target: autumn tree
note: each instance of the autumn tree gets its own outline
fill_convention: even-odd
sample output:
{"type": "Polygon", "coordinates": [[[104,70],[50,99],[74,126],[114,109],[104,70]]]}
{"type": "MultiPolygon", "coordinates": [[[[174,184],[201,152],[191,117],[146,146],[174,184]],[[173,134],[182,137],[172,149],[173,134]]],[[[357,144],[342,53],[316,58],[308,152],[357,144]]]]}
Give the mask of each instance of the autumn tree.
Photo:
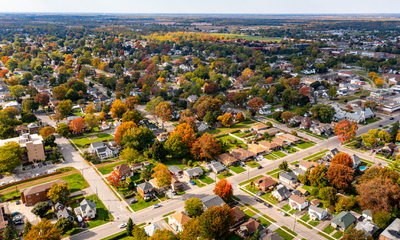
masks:
{"type": "Polygon", "coordinates": [[[335,134],[338,136],[338,140],[342,143],[344,142],[348,142],[355,138],[356,134],[356,130],[358,129],[357,123],[355,122],[350,122],[348,119],[341,121],[337,124],[336,125],[334,129],[335,134]]]}
{"type": "Polygon", "coordinates": [[[27,240],[57,240],[61,239],[62,235],[61,231],[52,224],[50,220],[42,220],[35,225],[33,226],[24,239],[27,240]]]}
{"type": "Polygon", "coordinates": [[[400,174],[395,170],[385,167],[371,167],[365,171],[361,178],[358,179],[358,183],[366,182],[376,178],[387,178],[396,183],[399,182],[400,176],[400,174]]]}
{"type": "Polygon", "coordinates": [[[148,240],[177,240],[177,238],[172,231],[165,229],[162,230],[158,229],[155,232],[148,240]]]}
{"type": "Polygon", "coordinates": [[[255,97],[249,101],[248,104],[249,107],[252,108],[257,111],[262,107],[265,105],[265,101],[259,97],[255,97]]]}
{"type": "Polygon", "coordinates": [[[332,206],[336,203],[337,199],[337,191],[335,188],[331,187],[324,187],[319,189],[318,194],[319,198],[320,198],[325,201],[330,205],[328,206],[332,206]]]}
{"type": "Polygon", "coordinates": [[[319,186],[319,187],[327,185],[326,184],[326,175],[328,170],[326,166],[323,164],[319,164],[312,170],[309,176],[309,181],[311,186],[315,187],[319,186]]]}
{"type": "Polygon", "coordinates": [[[344,165],[338,164],[329,167],[327,174],[327,179],[333,187],[344,190],[348,188],[353,180],[353,176],[354,172],[350,167],[344,165]]]}
{"type": "Polygon", "coordinates": [[[27,112],[33,112],[37,110],[38,110],[39,106],[39,105],[36,101],[31,98],[29,99],[24,99],[22,103],[22,109],[27,112]]]}
{"type": "Polygon", "coordinates": [[[122,140],[122,144],[124,147],[128,147],[141,151],[146,148],[150,148],[151,145],[155,137],[153,133],[149,128],[140,126],[142,127],[128,129],[124,135],[122,140]]]}
{"type": "Polygon", "coordinates": [[[125,104],[130,111],[136,110],[135,109],[139,102],[138,101],[135,97],[131,96],[133,97],[130,97],[125,100],[125,104]]]}
{"type": "Polygon", "coordinates": [[[225,179],[221,179],[220,181],[216,183],[214,190],[214,194],[218,195],[219,196],[226,202],[231,202],[233,198],[233,189],[231,184],[225,179]]]}
{"type": "Polygon", "coordinates": [[[157,140],[156,139],[152,146],[151,150],[152,154],[152,157],[156,160],[160,162],[164,160],[167,156],[168,155],[168,151],[165,148],[163,143],[157,140]]]}
{"type": "Polygon", "coordinates": [[[39,93],[35,96],[34,100],[39,103],[39,104],[42,108],[43,110],[44,108],[44,107],[48,105],[50,98],[48,94],[46,93],[39,93]]]}
{"type": "Polygon", "coordinates": [[[171,184],[171,179],[172,179],[171,175],[168,170],[166,166],[160,163],[156,165],[153,170],[154,170],[152,177],[157,179],[157,184],[161,189],[161,187],[168,188],[171,184]]]}
{"type": "Polygon", "coordinates": [[[229,113],[225,113],[225,114],[218,117],[217,120],[222,122],[220,123],[226,127],[230,127],[233,123],[233,118],[231,114],[229,113]]]}
{"type": "Polygon", "coordinates": [[[85,108],[85,111],[83,111],[87,114],[92,114],[97,112],[97,111],[94,104],[92,103],[88,104],[85,108]]]}
{"type": "Polygon", "coordinates": [[[67,89],[66,88],[62,86],[57,86],[59,87],[54,87],[53,90],[53,97],[58,100],[62,100],[65,99],[67,93],[67,89]]]}
{"type": "Polygon", "coordinates": [[[197,159],[205,158],[206,160],[208,159],[212,159],[221,153],[221,146],[219,142],[211,135],[206,133],[202,136],[196,140],[191,149],[192,156],[197,159]]]}
{"type": "Polygon", "coordinates": [[[10,118],[15,118],[18,114],[19,116],[20,112],[17,108],[13,107],[8,107],[2,110],[2,112],[10,118]]]}
{"type": "Polygon", "coordinates": [[[230,228],[233,224],[235,219],[233,211],[226,203],[224,206],[219,206],[215,207],[213,206],[209,208],[200,216],[200,220],[201,236],[206,239],[223,239],[229,231],[230,228]]]}
{"type": "Polygon", "coordinates": [[[293,113],[290,112],[290,111],[287,111],[283,112],[281,116],[282,120],[286,123],[288,123],[288,120],[292,118],[293,117],[293,113]]]}
{"type": "MultiPolygon", "coordinates": [[[[373,147],[378,143],[378,139],[377,139],[379,134],[379,130],[377,129],[370,129],[366,135],[365,133],[361,135],[362,143],[363,143],[365,147],[369,148],[373,147]]],[[[391,139],[391,136],[390,137],[391,139]]]]}
{"type": "Polygon", "coordinates": [[[114,140],[117,143],[115,144],[121,145],[122,141],[124,135],[128,129],[137,128],[137,126],[134,122],[130,121],[131,122],[124,122],[119,126],[117,127],[114,140]]]}
{"type": "Polygon", "coordinates": [[[387,214],[389,213],[385,211],[378,211],[373,214],[373,221],[380,229],[384,229],[388,227],[391,222],[391,218],[392,218],[391,214],[387,214]]]}
{"type": "Polygon", "coordinates": [[[272,77],[268,77],[268,79],[267,77],[265,83],[267,84],[271,84],[273,82],[273,78],[272,77]]]}
{"type": "Polygon", "coordinates": [[[195,137],[193,127],[185,123],[182,123],[175,127],[174,131],[170,133],[170,137],[177,134],[181,136],[182,142],[189,148],[191,148],[193,144],[196,139],[196,135],[195,137]]]}
{"type": "MultiPolygon", "coordinates": [[[[369,240],[371,239],[369,237],[372,237],[372,236],[367,237],[364,231],[363,230],[359,230],[355,228],[353,227],[355,226],[350,226],[345,232],[342,238],[340,239],[345,240],[369,240]]],[[[370,240],[373,240],[373,238],[372,239],[370,240]]]]}
{"type": "Polygon", "coordinates": [[[126,160],[126,161],[129,165],[133,163],[136,163],[137,160],[140,155],[140,153],[135,149],[133,149],[129,147],[125,148],[121,151],[120,156],[122,159],[126,160]]]}
{"type": "Polygon", "coordinates": [[[39,133],[43,138],[44,139],[49,136],[53,134],[55,131],[55,129],[54,128],[50,126],[47,126],[43,128],[39,131],[39,133]]]}
{"type": "Polygon", "coordinates": [[[355,202],[352,198],[345,196],[342,195],[336,203],[335,206],[335,210],[336,214],[338,214],[343,211],[347,211],[351,209],[354,206],[355,202]]]}
{"type": "Polygon", "coordinates": [[[56,133],[65,137],[70,135],[71,133],[69,126],[65,123],[61,123],[59,124],[58,124],[57,128],[56,133]]]}
{"type": "Polygon", "coordinates": [[[107,181],[109,182],[116,187],[119,187],[121,185],[120,182],[120,175],[119,175],[114,171],[107,177],[107,181]]]}
{"type": "Polygon", "coordinates": [[[353,161],[349,154],[342,152],[344,153],[339,153],[335,155],[331,161],[331,165],[339,164],[347,166],[351,168],[353,167],[353,161]]]}
{"type": "Polygon", "coordinates": [[[244,120],[244,115],[240,112],[236,114],[235,119],[237,122],[243,122],[244,120]]]}
{"type": "Polygon", "coordinates": [[[187,145],[183,140],[182,136],[180,134],[174,133],[175,134],[170,134],[170,135],[165,143],[165,147],[170,155],[174,157],[182,157],[188,154],[189,154],[190,150],[187,145]]]}
{"type": "Polygon", "coordinates": [[[73,133],[81,133],[83,129],[85,126],[85,122],[83,118],[81,117],[79,117],[75,119],[71,121],[70,121],[69,125],[70,129],[73,133]]]}
{"type": "Polygon", "coordinates": [[[24,87],[20,85],[14,85],[16,86],[12,86],[9,88],[10,94],[11,96],[18,99],[21,98],[25,90],[25,87],[24,87]]]}
{"type": "Polygon", "coordinates": [[[61,116],[65,117],[69,115],[72,111],[72,101],[70,100],[64,100],[60,102],[57,107],[57,112],[59,112],[61,116]]]}
{"type": "Polygon", "coordinates": [[[89,129],[92,131],[94,128],[99,126],[99,122],[97,117],[93,114],[86,114],[84,118],[84,120],[89,129]]]}
{"type": "Polygon", "coordinates": [[[183,231],[177,233],[179,234],[177,235],[180,240],[194,240],[199,239],[201,231],[200,226],[200,218],[198,217],[190,218],[183,227],[183,231]]]}
{"type": "Polygon", "coordinates": [[[118,99],[113,102],[110,112],[111,110],[111,116],[114,118],[118,118],[122,117],[122,114],[126,112],[127,108],[127,106],[120,100],[118,99]]]}
{"type": "Polygon", "coordinates": [[[187,199],[184,204],[184,208],[185,210],[191,218],[197,217],[202,215],[204,211],[203,206],[203,205],[200,199],[198,198],[192,197],[194,198],[187,199]]]}
{"type": "Polygon", "coordinates": [[[387,142],[385,143],[389,143],[391,140],[391,135],[386,131],[380,131],[378,135],[378,136],[381,140],[382,141],[387,142]]]}
{"type": "Polygon", "coordinates": [[[167,102],[161,102],[156,108],[156,114],[162,121],[162,128],[164,128],[164,123],[172,118],[171,113],[172,115],[172,109],[171,104],[170,104],[167,102]]]}
{"type": "Polygon", "coordinates": [[[185,123],[189,125],[193,125],[195,123],[196,119],[194,116],[194,113],[190,110],[189,109],[185,109],[180,115],[180,118],[179,123],[185,123]]]}
{"type": "Polygon", "coordinates": [[[134,110],[133,111],[129,111],[125,112],[122,116],[122,122],[127,122],[132,121],[136,124],[140,124],[139,123],[142,118],[142,117],[139,112],[138,112],[134,110]]]}
{"type": "Polygon", "coordinates": [[[17,166],[21,165],[21,158],[24,152],[24,151],[21,147],[20,149],[19,143],[18,143],[14,141],[8,141],[10,142],[5,142],[5,144],[0,147],[0,172],[3,173],[7,172],[8,173],[12,173],[17,166]]]}
{"type": "Polygon", "coordinates": [[[60,184],[54,183],[50,189],[47,194],[47,197],[53,201],[53,203],[57,203],[59,202],[63,204],[64,204],[67,202],[68,202],[71,191],[66,184],[60,184]]]}

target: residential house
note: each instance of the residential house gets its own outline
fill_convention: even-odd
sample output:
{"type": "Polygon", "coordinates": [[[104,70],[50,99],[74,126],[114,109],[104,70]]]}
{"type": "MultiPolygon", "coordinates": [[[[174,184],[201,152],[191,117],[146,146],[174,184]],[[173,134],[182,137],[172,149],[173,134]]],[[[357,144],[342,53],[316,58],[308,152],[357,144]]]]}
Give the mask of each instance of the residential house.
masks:
{"type": "Polygon", "coordinates": [[[142,229],[146,232],[145,233],[150,237],[153,236],[156,232],[156,230],[162,231],[163,230],[157,223],[153,223],[153,224],[147,226],[142,229]]]}
{"type": "Polygon", "coordinates": [[[180,232],[183,231],[183,227],[190,219],[190,218],[186,213],[182,211],[169,216],[168,219],[168,223],[176,232],[180,232]]]}
{"type": "Polygon", "coordinates": [[[312,168],[311,169],[317,166],[319,164],[315,162],[310,162],[303,160],[301,160],[299,164],[299,168],[303,170],[303,171],[307,171],[308,168],[312,168]]]}
{"type": "Polygon", "coordinates": [[[250,236],[257,230],[261,231],[263,228],[262,224],[261,224],[260,220],[255,220],[252,218],[251,218],[246,222],[241,224],[238,230],[236,231],[239,236],[243,238],[246,238],[250,236]]]}
{"type": "Polygon", "coordinates": [[[130,167],[133,173],[135,173],[139,170],[142,170],[143,168],[143,167],[142,163],[133,163],[135,164],[131,164],[130,167]]]}
{"type": "Polygon", "coordinates": [[[314,125],[310,127],[310,131],[313,133],[317,135],[326,135],[328,136],[332,134],[334,129],[334,128],[333,124],[325,124],[321,123],[318,125],[314,125]]]}
{"type": "Polygon", "coordinates": [[[292,172],[282,172],[280,173],[279,174],[279,180],[280,180],[285,183],[288,184],[293,184],[297,183],[298,180],[296,175],[292,172]]]}
{"type": "Polygon", "coordinates": [[[291,171],[297,176],[306,174],[305,173],[305,171],[304,170],[299,168],[296,168],[291,171]]]}
{"type": "Polygon", "coordinates": [[[217,160],[218,161],[225,165],[225,166],[229,166],[234,165],[238,162],[238,159],[232,154],[228,153],[224,153],[222,154],[221,154],[216,158],[217,160]]]}
{"type": "Polygon", "coordinates": [[[182,169],[178,168],[180,167],[174,166],[169,166],[168,169],[171,174],[176,176],[180,176],[183,172],[182,169]]]}
{"type": "Polygon", "coordinates": [[[189,168],[187,169],[183,172],[186,177],[190,179],[195,178],[197,178],[201,176],[202,174],[203,176],[203,171],[201,167],[195,167],[193,168],[189,168]]]}
{"type": "Polygon", "coordinates": [[[96,153],[101,160],[118,156],[119,154],[119,148],[110,146],[101,141],[99,141],[97,142],[91,143],[90,147],[89,148],[89,152],[93,154],[96,153]]]}
{"type": "Polygon", "coordinates": [[[276,137],[277,138],[272,139],[272,143],[274,143],[281,147],[288,146],[290,145],[290,142],[284,139],[276,137]]]}
{"type": "Polygon", "coordinates": [[[163,142],[165,142],[168,138],[168,134],[169,136],[168,132],[164,132],[157,135],[157,137],[158,141],[163,142]]]}
{"type": "Polygon", "coordinates": [[[203,122],[201,122],[197,128],[197,129],[199,132],[203,132],[208,131],[210,127],[209,127],[207,123],[203,122]]]}
{"type": "Polygon", "coordinates": [[[269,177],[266,176],[259,179],[253,181],[252,184],[258,188],[258,189],[263,191],[266,192],[273,189],[278,183],[273,179],[270,177],[269,177]]]}
{"type": "Polygon", "coordinates": [[[389,85],[395,84],[393,85],[399,85],[400,83],[400,76],[399,74],[395,74],[385,73],[387,74],[383,74],[382,78],[384,81],[389,83],[389,85]]]}
{"type": "Polygon", "coordinates": [[[262,146],[255,144],[248,144],[248,148],[250,151],[251,152],[255,154],[256,155],[263,155],[265,154],[267,150],[262,146]]]}
{"type": "Polygon", "coordinates": [[[307,207],[308,207],[309,203],[307,200],[299,196],[295,195],[291,195],[289,199],[289,205],[290,205],[292,209],[296,209],[300,211],[307,207]]]}
{"type": "Polygon", "coordinates": [[[138,192],[143,198],[148,199],[154,197],[154,190],[153,185],[148,182],[143,182],[145,183],[142,183],[137,186],[137,190],[138,192]]]}
{"type": "Polygon", "coordinates": [[[239,148],[239,149],[232,150],[230,153],[232,154],[241,161],[250,161],[255,155],[254,153],[250,152],[250,151],[243,148],[239,148]]]}
{"type": "Polygon", "coordinates": [[[301,138],[295,136],[291,134],[278,134],[276,135],[278,139],[279,138],[280,138],[284,140],[288,141],[292,144],[295,144],[301,141],[301,138]]]}
{"type": "Polygon", "coordinates": [[[52,181],[33,186],[25,188],[20,190],[21,200],[26,206],[32,206],[39,202],[47,201],[50,199],[47,197],[47,193],[51,188],[54,183],[61,184],[66,184],[66,181],[61,179],[57,179],[57,180],[52,181]]]}
{"type": "Polygon", "coordinates": [[[29,131],[30,134],[39,134],[40,127],[38,123],[31,123],[27,125],[27,127],[29,131]]]}
{"type": "Polygon", "coordinates": [[[197,101],[198,100],[198,96],[196,95],[190,95],[187,99],[187,100],[189,103],[193,103],[197,101]]]}
{"type": "Polygon", "coordinates": [[[209,169],[212,171],[216,174],[218,174],[226,170],[224,166],[219,162],[215,161],[211,162],[209,165],[209,169]]]}
{"type": "Polygon", "coordinates": [[[265,130],[268,129],[268,126],[262,123],[258,123],[260,124],[254,125],[251,127],[251,131],[253,131],[257,132],[261,130],[265,130]]]}
{"type": "Polygon", "coordinates": [[[301,122],[299,128],[302,129],[309,129],[311,126],[311,121],[309,117],[304,117],[301,122]]]}
{"type": "Polygon", "coordinates": [[[300,124],[301,124],[302,120],[303,122],[303,118],[304,117],[300,116],[297,115],[293,117],[288,120],[288,124],[290,124],[294,126],[296,126],[300,124]]]}
{"type": "Polygon", "coordinates": [[[350,156],[352,157],[351,158],[353,162],[353,169],[357,168],[361,163],[361,158],[354,154],[350,156]]]}
{"type": "Polygon", "coordinates": [[[329,161],[333,159],[333,158],[336,154],[340,153],[337,148],[335,148],[333,149],[328,151],[325,157],[324,158],[329,161]]]}
{"type": "Polygon", "coordinates": [[[33,134],[25,133],[18,137],[0,140],[0,146],[2,146],[8,142],[16,142],[19,144],[20,148],[22,148],[26,149],[26,156],[21,157],[23,162],[31,161],[29,162],[43,161],[46,159],[45,150],[44,146],[43,139],[40,135],[36,134],[33,134]]]}
{"type": "Polygon", "coordinates": [[[360,230],[364,232],[366,236],[371,236],[375,234],[379,229],[376,224],[370,221],[366,220],[362,221],[360,221],[355,225],[355,229],[360,230]]]}
{"type": "Polygon", "coordinates": [[[347,71],[340,71],[338,74],[339,77],[343,77],[347,78],[354,77],[354,73],[347,71]]]}
{"type": "Polygon", "coordinates": [[[271,135],[271,137],[276,135],[279,131],[277,128],[269,128],[271,129],[267,129],[258,131],[258,133],[260,136],[264,136],[263,135],[266,131],[270,137],[271,135]]]}
{"type": "Polygon", "coordinates": [[[181,183],[176,175],[172,175],[171,178],[171,186],[172,190],[176,192],[183,191],[184,187],[183,189],[183,184],[181,183]]]}
{"type": "Polygon", "coordinates": [[[271,192],[271,195],[279,201],[282,201],[290,197],[291,193],[286,186],[282,185],[279,185],[276,190],[275,190],[271,192]]]}
{"type": "Polygon", "coordinates": [[[380,240],[400,240],[400,219],[398,218],[397,218],[380,234],[379,239],[380,240]]]}
{"type": "Polygon", "coordinates": [[[295,191],[299,191],[301,194],[300,195],[308,196],[306,195],[308,195],[308,191],[300,186],[297,186],[295,190],[295,191]]]}
{"type": "Polygon", "coordinates": [[[277,232],[269,232],[271,233],[267,233],[266,235],[261,236],[260,240],[284,240],[284,238],[280,237],[277,232]]]}
{"type": "Polygon", "coordinates": [[[372,221],[373,216],[371,210],[364,210],[363,212],[362,210],[362,215],[364,218],[365,219],[371,221],[372,221]]]}
{"type": "Polygon", "coordinates": [[[281,147],[279,146],[281,145],[276,144],[278,143],[265,141],[260,141],[259,144],[259,146],[263,147],[266,150],[271,152],[276,150],[281,147]]]}
{"type": "Polygon", "coordinates": [[[58,219],[62,218],[63,217],[70,220],[72,222],[74,222],[74,218],[72,213],[68,208],[64,208],[64,209],[57,212],[57,214],[56,214],[58,219]]]}
{"type": "Polygon", "coordinates": [[[161,186],[159,186],[156,178],[152,178],[154,179],[150,179],[149,182],[153,187],[153,190],[157,192],[158,194],[162,194],[160,193],[164,192],[165,188],[161,186]]]}
{"type": "Polygon", "coordinates": [[[356,218],[349,212],[345,211],[343,211],[337,215],[333,218],[331,220],[331,225],[332,227],[340,229],[341,231],[345,231],[350,225],[356,222],[356,218]]]}
{"type": "Polygon", "coordinates": [[[114,173],[119,176],[119,177],[120,180],[124,180],[133,175],[131,169],[128,164],[121,164],[114,167],[114,173]]]}
{"type": "Polygon", "coordinates": [[[209,195],[200,199],[203,204],[203,205],[204,211],[212,206],[216,207],[217,206],[223,206],[225,203],[220,196],[216,195],[212,194],[214,195],[209,195]]]}
{"type": "Polygon", "coordinates": [[[15,127],[15,131],[20,135],[27,133],[28,133],[28,129],[26,125],[19,125],[15,127]]]}
{"type": "Polygon", "coordinates": [[[309,207],[309,209],[308,213],[311,219],[314,220],[321,220],[325,219],[328,215],[328,214],[327,210],[325,210],[316,206],[315,207],[312,203],[309,207]]]}
{"type": "Polygon", "coordinates": [[[235,226],[241,223],[245,220],[245,215],[244,211],[240,209],[240,208],[236,206],[237,207],[232,208],[233,211],[235,216],[235,220],[233,226],[235,226]]]}

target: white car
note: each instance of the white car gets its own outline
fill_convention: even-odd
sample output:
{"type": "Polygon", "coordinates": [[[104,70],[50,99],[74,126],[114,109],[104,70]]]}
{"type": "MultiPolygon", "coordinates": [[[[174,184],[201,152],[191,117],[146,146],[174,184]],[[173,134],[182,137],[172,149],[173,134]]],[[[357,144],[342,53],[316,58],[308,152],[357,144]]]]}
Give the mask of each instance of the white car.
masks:
{"type": "Polygon", "coordinates": [[[158,204],[154,204],[156,205],[153,205],[153,209],[161,207],[162,206],[158,204]]]}
{"type": "Polygon", "coordinates": [[[127,223],[123,223],[118,226],[120,228],[126,228],[127,227],[127,223]]]}

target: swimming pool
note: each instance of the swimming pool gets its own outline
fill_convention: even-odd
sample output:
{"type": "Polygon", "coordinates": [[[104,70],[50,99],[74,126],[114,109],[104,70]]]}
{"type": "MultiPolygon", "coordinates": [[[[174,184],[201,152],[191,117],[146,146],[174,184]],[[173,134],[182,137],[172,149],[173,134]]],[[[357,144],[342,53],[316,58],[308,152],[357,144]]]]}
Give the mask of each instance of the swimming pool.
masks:
{"type": "Polygon", "coordinates": [[[365,171],[366,169],[366,167],[364,166],[360,166],[359,169],[361,171],[365,171]]]}

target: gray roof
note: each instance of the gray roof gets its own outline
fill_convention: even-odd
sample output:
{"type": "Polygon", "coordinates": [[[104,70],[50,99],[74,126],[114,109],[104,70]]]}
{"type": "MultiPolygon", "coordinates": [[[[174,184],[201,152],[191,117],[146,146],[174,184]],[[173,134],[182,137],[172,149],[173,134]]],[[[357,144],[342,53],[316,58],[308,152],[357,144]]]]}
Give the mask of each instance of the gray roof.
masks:
{"type": "Polygon", "coordinates": [[[361,221],[356,224],[355,229],[364,231],[366,234],[367,235],[372,235],[379,229],[376,224],[369,221],[361,221]]]}
{"type": "Polygon", "coordinates": [[[82,210],[83,211],[87,211],[85,210],[89,208],[92,209],[96,209],[96,203],[93,201],[89,201],[91,200],[84,199],[80,204],[80,206],[82,210]]]}
{"type": "Polygon", "coordinates": [[[356,218],[349,212],[343,211],[340,213],[331,220],[331,222],[335,223],[335,224],[343,229],[347,229],[348,227],[356,221],[356,218]]]}
{"type": "Polygon", "coordinates": [[[190,168],[184,171],[188,174],[188,175],[192,177],[192,176],[196,176],[203,173],[203,169],[202,171],[201,167],[197,167],[193,168],[190,168]]]}
{"type": "Polygon", "coordinates": [[[316,206],[312,205],[310,205],[309,208],[309,210],[311,210],[320,214],[322,214],[325,210],[316,206]]]}
{"type": "Polygon", "coordinates": [[[279,188],[278,188],[275,190],[273,191],[275,191],[281,196],[289,197],[291,194],[291,192],[286,188],[288,187],[284,186],[279,188]]]}
{"type": "Polygon", "coordinates": [[[293,168],[293,172],[299,174],[300,175],[304,175],[305,173],[305,171],[299,168],[295,168],[294,170],[293,168]]]}
{"type": "Polygon", "coordinates": [[[174,166],[169,166],[168,169],[169,171],[175,174],[175,175],[180,174],[181,171],[182,173],[182,169],[178,168],[180,167],[174,166]]]}
{"type": "Polygon", "coordinates": [[[100,148],[104,146],[104,143],[101,141],[97,141],[99,142],[95,142],[91,143],[91,147],[94,148],[100,148]]]}
{"type": "Polygon", "coordinates": [[[164,230],[156,223],[154,223],[145,227],[144,228],[145,233],[149,236],[151,237],[152,236],[155,234],[156,230],[160,230],[160,231],[164,230]]]}
{"type": "Polygon", "coordinates": [[[100,154],[107,151],[108,147],[101,147],[97,149],[97,153],[100,154]]]}
{"type": "Polygon", "coordinates": [[[293,181],[297,181],[297,176],[292,172],[283,172],[279,174],[279,178],[281,178],[281,177],[288,180],[293,181]]]}
{"type": "Polygon", "coordinates": [[[221,206],[225,203],[222,199],[222,198],[217,195],[209,195],[201,199],[201,201],[206,208],[210,208],[212,206],[221,206]]]}
{"type": "Polygon", "coordinates": [[[153,189],[153,187],[149,182],[145,182],[140,184],[138,186],[136,186],[144,191],[151,189],[153,189]]]}
{"type": "Polygon", "coordinates": [[[211,165],[214,171],[218,172],[220,171],[224,171],[225,169],[225,168],[220,162],[216,162],[211,165]]]}
{"type": "Polygon", "coordinates": [[[64,217],[71,220],[71,217],[73,220],[73,215],[71,211],[69,209],[65,208],[62,210],[57,212],[57,217],[59,218],[64,217]]]}
{"type": "Polygon", "coordinates": [[[363,213],[361,214],[371,217],[373,216],[371,210],[365,210],[361,212],[363,213]]]}
{"type": "Polygon", "coordinates": [[[381,236],[383,236],[388,239],[393,240],[399,240],[400,238],[400,219],[398,218],[396,218],[381,234],[381,236]]]}

